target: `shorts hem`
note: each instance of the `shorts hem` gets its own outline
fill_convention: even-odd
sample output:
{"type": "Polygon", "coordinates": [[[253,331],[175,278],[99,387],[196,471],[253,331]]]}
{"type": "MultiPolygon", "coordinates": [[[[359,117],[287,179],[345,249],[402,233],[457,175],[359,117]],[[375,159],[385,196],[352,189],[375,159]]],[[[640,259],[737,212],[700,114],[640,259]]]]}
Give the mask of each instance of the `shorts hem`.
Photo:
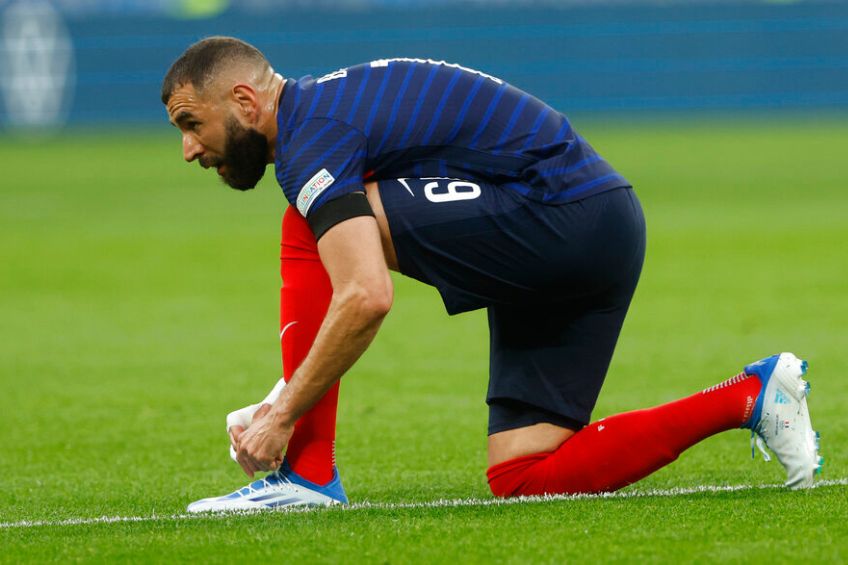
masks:
{"type": "Polygon", "coordinates": [[[489,416],[488,435],[525,427],[541,423],[547,423],[566,428],[577,432],[588,424],[588,419],[578,419],[553,412],[537,406],[513,399],[501,398],[489,401],[489,416]]]}

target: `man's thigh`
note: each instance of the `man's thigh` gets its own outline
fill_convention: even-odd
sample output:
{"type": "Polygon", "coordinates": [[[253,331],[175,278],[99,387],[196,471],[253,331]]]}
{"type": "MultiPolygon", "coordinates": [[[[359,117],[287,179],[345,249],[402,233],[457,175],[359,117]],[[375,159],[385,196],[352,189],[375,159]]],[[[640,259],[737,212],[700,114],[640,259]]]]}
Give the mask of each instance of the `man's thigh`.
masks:
{"type": "Polygon", "coordinates": [[[607,299],[529,307],[495,306],[488,308],[490,332],[490,376],[487,400],[489,407],[489,435],[545,422],[577,431],[588,423],[605,378],[630,301],[627,295],[607,299]]]}
{"type": "Polygon", "coordinates": [[[602,386],[641,272],[645,248],[644,220],[638,200],[630,189],[619,189],[569,205],[573,209],[565,212],[570,224],[564,246],[560,251],[559,283],[552,286],[541,303],[506,305],[493,305],[488,308],[491,340],[490,383],[487,398],[490,409],[489,434],[540,423],[548,423],[578,431],[588,423],[602,386]],[[564,248],[569,246],[581,248],[579,252],[564,248]]]}

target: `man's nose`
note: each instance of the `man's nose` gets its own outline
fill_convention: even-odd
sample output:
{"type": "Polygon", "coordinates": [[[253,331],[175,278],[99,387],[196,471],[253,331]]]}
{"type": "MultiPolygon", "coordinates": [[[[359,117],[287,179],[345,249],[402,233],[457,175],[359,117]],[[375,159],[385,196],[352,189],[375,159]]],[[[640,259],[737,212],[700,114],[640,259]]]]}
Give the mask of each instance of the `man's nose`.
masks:
{"type": "Polygon", "coordinates": [[[195,137],[189,134],[184,134],[182,140],[183,145],[184,159],[188,162],[193,161],[203,153],[203,146],[197,141],[195,137]]]}

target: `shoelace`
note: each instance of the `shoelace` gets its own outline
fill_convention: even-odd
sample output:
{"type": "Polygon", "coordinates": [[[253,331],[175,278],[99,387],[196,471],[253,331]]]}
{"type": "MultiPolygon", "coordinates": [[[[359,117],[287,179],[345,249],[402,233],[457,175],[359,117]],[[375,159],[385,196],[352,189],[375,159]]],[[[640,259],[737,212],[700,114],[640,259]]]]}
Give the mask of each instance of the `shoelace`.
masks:
{"type": "Polygon", "coordinates": [[[249,490],[245,493],[242,493],[242,496],[248,496],[269,488],[276,489],[280,489],[285,486],[292,485],[291,481],[284,475],[276,471],[261,479],[261,484],[255,489],[253,485],[260,481],[255,481],[238,490],[241,494],[245,487],[249,490]],[[275,482],[269,482],[268,478],[275,478],[279,480],[275,482]]]}
{"type": "Polygon", "coordinates": [[[763,458],[765,462],[771,462],[771,457],[765,449],[766,445],[762,437],[753,430],[752,429],[751,436],[751,453],[752,459],[755,459],[755,446],[762,454],[763,458]]]}

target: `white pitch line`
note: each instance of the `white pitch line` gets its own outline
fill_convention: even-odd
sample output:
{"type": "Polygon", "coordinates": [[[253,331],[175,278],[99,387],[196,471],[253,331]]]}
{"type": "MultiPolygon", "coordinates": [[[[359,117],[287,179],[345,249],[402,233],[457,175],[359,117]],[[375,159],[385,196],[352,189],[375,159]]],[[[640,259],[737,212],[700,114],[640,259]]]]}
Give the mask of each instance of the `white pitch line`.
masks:
{"type": "MultiPolygon", "coordinates": [[[[593,494],[533,496],[504,499],[495,498],[479,499],[442,499],[424,502],[394,503],[364,502],[355,503],[344,506],[334,506],[327,509],[346,512],[367,509],[386,510],[500,506],[518,504],[530,504],[563,501],[602,499],[619,499],[657,497],[669,497],[705,493],[737,492],[751,490],[784,488],[782,484],[766,484],[762,485],[703,485],[665,489],[635,490],[620,492],[593,494]]],[[[14,522],[0,522],[0,529],[48,527],[165,521],[184,521],[198,519],[217,519],[262,513],[264,511],[246,511],[242,512],[186,514],[135,516],[105,516],[89,518],[74,518],[59,520],[25,520],[14,522]]],[[[817,481],[813,488],[833,486],[848,486],[848,478],[817,481]]],[[[306,512],[320,510],[315,508],[294,507],[277,509],[276,512],[306,512]]]]}

